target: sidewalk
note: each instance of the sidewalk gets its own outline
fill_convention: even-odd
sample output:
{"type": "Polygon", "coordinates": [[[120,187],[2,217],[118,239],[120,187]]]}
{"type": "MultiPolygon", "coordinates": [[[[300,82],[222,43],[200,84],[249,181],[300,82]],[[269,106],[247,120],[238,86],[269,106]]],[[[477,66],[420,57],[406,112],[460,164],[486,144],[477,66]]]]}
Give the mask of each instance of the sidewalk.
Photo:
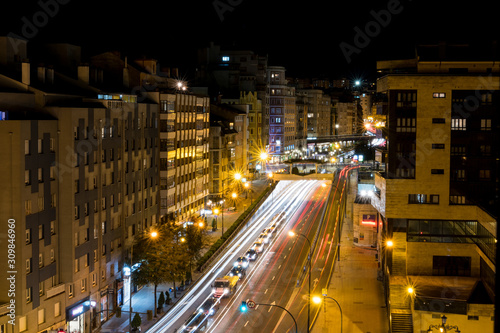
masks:
{"type": "MultiPolygon", "coordinates": [[[[147,310],[153,310],[154,294],[154,286],[145,286],[132,296],[132,307],[134,312],[145,313],[141,315],[142,320],[141,331],[144,332],[154,325],[175,303],[175,302],[181,298],[185,291],[177,291],[177,299],[172,292],[170,294],[172,301],[171,305],[164,305],[162,312],[157,317],[150,321],[147,320],[147,310]]],[[[269,184],[268,179],[258,179],[251,182],[253,192],[248,194],[247,198],[240,199],[237,203],[237,211],[224,211],[224,230],[226,231],[250,205],[252,201],[255,201],[269,184]]],[[[130,331],[129,322],[129,313],[124,311],[129,311],[129,301],[122,306],[122,313],[121,318],[117,318],[116,314],[109,319],[98,329],[93,332],[110,333],[124,333],[130,331]]],[[[220,215],[217,220],[217,230],[212,232],[211,225],[213,215],[207,215],[207,228],[210,241],[210,245],[214,243],[222,236],[222,218],[220,215]]],[[[157,297],[161,291],[166,292],[171,288],[173,288],[173,284],[162,284],[157,287],[157,297]]],[[[193,281],[196,281],[202,273],[193,270],[193,281]]],[[[208,247],[203,251],[208,251],[208,247]]],[[[176,286],[180,285],[179,281],[176,286]]],[[[186,286],[186,289],[190,286],[186,286]]]]}
{"type": "MultiPolygon", "coordinates": [[[[377,262],[375,258],[376,250],[369,248],[355,246],[353,242],[353,223],[351,217],[345,217],[341,236],[340,259],[336,264],[328,289],[328,297],[334,298],[340,305],[342,309],[343,327],[342,332],[357,333],[380,333],[389,332],[389,325],[386,310],[382,282],[377,280],[377,262]]],[[[340,325],[340,313],[337,305],[332,299],[326,299],[326,312],[322,307],[311,332],[320,333],[341,332],[340,325]]],[[[353,207],[349,203],[353,201],[352,190],[348,196],[347,211],[349,216],[349,210],[353,207]]],[[[351,185],[356,183],[355,181],[351,181],[351,185]]]]}

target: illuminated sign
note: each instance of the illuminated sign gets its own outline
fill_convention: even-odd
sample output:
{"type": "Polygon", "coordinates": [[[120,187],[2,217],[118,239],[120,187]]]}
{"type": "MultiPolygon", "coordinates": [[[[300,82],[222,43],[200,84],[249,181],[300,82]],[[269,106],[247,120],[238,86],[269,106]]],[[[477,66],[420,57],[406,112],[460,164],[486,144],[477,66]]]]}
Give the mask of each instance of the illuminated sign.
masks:
{"type": "Polygon", "coordinates": [[[76,317],[77,316],[84,312],[84,306],[82,305],[80,306],[79,306],[75,308],[71,311],[72,316],[76,317]]]}
{"type": "Polygon", "coordinates": [[[361,224],[366,225],[370,225],[375,226],[376,224],[376,215],[374,214],[363,214],[361,224]]]}

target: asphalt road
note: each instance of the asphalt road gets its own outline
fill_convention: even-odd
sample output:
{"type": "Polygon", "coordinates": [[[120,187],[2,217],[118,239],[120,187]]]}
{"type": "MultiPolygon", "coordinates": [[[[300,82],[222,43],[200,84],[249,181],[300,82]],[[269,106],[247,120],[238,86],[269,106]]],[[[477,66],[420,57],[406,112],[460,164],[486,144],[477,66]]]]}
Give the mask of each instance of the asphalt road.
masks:
{"type": "MultiPolygon", "coordinates": [[[[218,259],[172,309],[148,331],[152,333],[161,332],[176,332],[181,331],[187,320],[211,294],[211,285],[216,278],[224,275],[230,270],[235,259],[244,254],[261,232],[276,214],[286,211],[288,224],[281,224],[280,228],[258,259],[248,267],[246,278],[240,281],[237,292],[230,297],[226,298],[217,306],[218,310],[214,316],[207,316],[198,324],[198,328],[206,327],[202,331],[221,332],[228,332],[224,326],[227,322],[230,316],[238,317],[234,310],[239,311],[238,306],[233,305],[241,298],[241,293],[251,289],[254,284],[259,284],[263,281],[280,279],[287,283],[293,280],[300,269],[296,267],[294,272],[283,274],[279,277],[270,275],[272,271],[280,272],[278,260],[283,256],[271,253],[279,250],[284,254],[288,243],[295,251],[287,250],[291,253],[288,258],[293,258],[305,252],[297,249],[308,248],[304,242],[295,242],[286,235],[297,212],[305,213],[301,207],[307,202],[312,205],[313,200],[309,200],[310,195],[322,193],[325,197],[329,187],[321,187],[321,181],[308,181],[281,181],[273,192],[248,223],[227,247],[226,251],[221,254],[218,259]],[[265,269],[269,266],[273,269],[265,269]]],[[[304,226],[305,230],[313,230],[308,224],[304,222],[299,225],[304,226]]],[[[275,290],[272,295],[280,294],[279,290],[275,290]]],[[[260,287],[261,292],[265,295],[266,291],[260,287]]],[[[291,295],[287,295],[282,299],[288,299],[291,295]]],[[[241,330],[236,326],[234,330],[241,330]]],[[[306,258],[302,257],[302,261],[306,258]]]]}
{"type": "MultiPolygon", "coordinates": [[[[327,286],[333,272],[334,262],[337,257],[339,228],[337,223],[343,214],[346,188],[346,171],[341,171],[328,187],[322,187],[320,181],[301,204],[300,208],[287,217],[287,224],[275,238],[266,250],[265,256],[261,257],[259,262],[253,265],[246,277],[241,283],[239,291],[231,298],[223,301],[217,314],[209,319],[208,332],[295,332],[295,324],[293,316],[298,325],[298,332],[307,332],[307,312],[309,293],[309,273],[308,257],[310,252],[309,241],[312,247],[311,295],[321,295],[321,289],[327,286]],[[245,313],[240,312],[239,305],[246,300],[251,300],[258,304],[255,309],[250,309],[245,313]],[[288,234],[289,229],[300,235],[292,238],[288,234]],[[288,309],[288,313],[281,308],[288,309]]],[[[312,326],[319,310],[319,306],[311,304],[310,327],[312,326]]]]}

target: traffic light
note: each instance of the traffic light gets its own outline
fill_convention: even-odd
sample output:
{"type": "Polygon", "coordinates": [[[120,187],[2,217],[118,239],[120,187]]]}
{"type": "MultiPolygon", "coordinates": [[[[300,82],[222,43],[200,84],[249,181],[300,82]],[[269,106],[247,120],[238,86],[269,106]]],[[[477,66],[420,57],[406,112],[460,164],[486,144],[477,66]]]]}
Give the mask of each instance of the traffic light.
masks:
{"type": "Polygon", "coordinates": [[[244,313],[247,312],[248,308],[247,306],[247,302],[246,301],[242,301],[242,303],[240,307],[240,311],[244,313]]]}

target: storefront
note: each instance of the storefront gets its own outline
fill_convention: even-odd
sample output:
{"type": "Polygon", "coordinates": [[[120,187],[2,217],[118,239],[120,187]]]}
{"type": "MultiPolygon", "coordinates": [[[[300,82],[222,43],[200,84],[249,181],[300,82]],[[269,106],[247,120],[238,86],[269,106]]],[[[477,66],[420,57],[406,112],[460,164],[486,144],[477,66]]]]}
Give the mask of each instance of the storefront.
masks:
{"type": "Polygon", "coordinates": [[[74,305],[66,308],[67,332],[70,333],[84,333],[86,328],[85,313],[91,309],[91,303],[88,297],[74,305]]]}
{"type": "Polygon", "coordinates": [[[100,302],[101,318],[101,322],[103,322],[107,320],[108,318],[108,288],[107,286],[102,290],[100,292],[100,302]]]}
{"type": "Polygon", "coordinates": [[[123,287],[124,289],[124,283],[123,279],[121,279],[116,281],[116,288],[117,292],[116,296],[117,298],[116,300],[117,306],[122,306],[124,302],[124,292],[123,287]]]}

